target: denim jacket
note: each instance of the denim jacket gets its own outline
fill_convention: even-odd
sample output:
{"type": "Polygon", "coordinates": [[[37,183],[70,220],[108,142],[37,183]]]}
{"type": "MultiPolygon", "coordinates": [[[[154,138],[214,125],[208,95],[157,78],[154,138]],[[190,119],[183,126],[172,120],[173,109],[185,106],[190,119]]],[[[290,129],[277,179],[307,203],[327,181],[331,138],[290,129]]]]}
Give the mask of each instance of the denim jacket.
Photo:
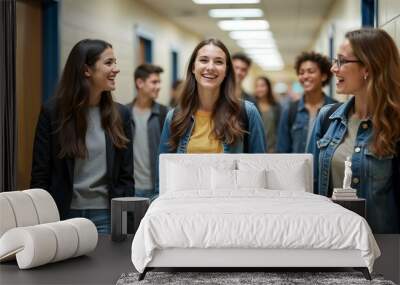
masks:
{"type": "MultiPolygon", "coordinates": [[[[266,149],[265,135],[261,117],[257,109],[253,103],[245,100],[245,107],[248,120],[248,153],[265,153],[266,149]]],[[[161,136],[159,150],[159,154],[166,153],[171,153],[168,142],[170,138],[170,126],[173,116],[174,110],[170,110],[167,115],[166,118],[161,136]]],[[[192,123],[189,129],[185,133],[180,140],[177,148],[176,153],[186,153],[188,144],[194,127],[195,121],[194,117],[192,117],[192,123]]],[[[243,142],[241,141],[234,145],[230,145],[223,143],[223,149],[224,153],[243,153],[243,142]]],[[[159,193],[158,182],[158,172],[157,170],[156,189],[157,194],[159,193]]]]}
{"type": "MultiPolygon", "coordinates": [[[[393,155],[382,157],[378,157],[370,150],[369,143],[372,138],[372,122],[369,120],[360,124],[357,134],[354,150],[352,157],[352,182],[351,187],[357,190],[357,196],[366,199],[367,216],[367,220],[374,233],[400,233],[399,204],[395,197],[395,190],[393,185],[392,172],[393,155]]],[[[308,152],[312,153],[314,157],[314,192],[321,195],[327,196],[331,196],[332,190],[331,181],[331,163],[332,157],[337,147],[343,140],[347,132],[348,122],[348,114],[354,104],[355,99],[353,97],[338,108],[329,118],[330,124],[324,135],[322,132],[322,123],[327,112],[332,105],[329,105],[322,108],[317,118],[308,147],[308,152]]]]}
{"type": "MultiPolygon", "coordinates": [[[[284,107],[281,116],[278,131],[277,152],[282,153],[304,153],[306,149],[307,138],[309,121],[309,115],[308,111],[305,107],[305,103],[304,96],[302,96],[297,106],[297,111],[291,128],[289,128],[289,116],[290,104],[284,107]]],[[[334,103],[337,101],[325,95],[324,96],[324,105],[334,103]]]]}

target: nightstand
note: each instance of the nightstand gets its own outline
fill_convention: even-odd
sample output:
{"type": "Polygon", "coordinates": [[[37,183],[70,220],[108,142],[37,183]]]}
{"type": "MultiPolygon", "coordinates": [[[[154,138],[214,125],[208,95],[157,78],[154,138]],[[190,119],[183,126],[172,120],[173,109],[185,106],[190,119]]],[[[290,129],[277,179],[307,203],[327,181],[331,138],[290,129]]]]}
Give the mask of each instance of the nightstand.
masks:
{"type": "Polygon", "coordinates": [[[131,212],[133,215],[128,217],[133,219],[133,230],[132,234],[134,234],[138,228],[141,220],[144,216],[150,204],[150,199],[146,198],[138,197],[122,197],[120,198],[113,198],[111,201],[111,237],[112,241],[122,241],[126,239],[128,231],[128,220],[127,212],[131,212]]]}
{"type": "Polygon", "coordinates": [[[365,218],[366,218],[366,200],[363,198],[359,198],[355,199],[331,199],[333,202],[338,204],[345,208],[350,210],[365,218]]]}

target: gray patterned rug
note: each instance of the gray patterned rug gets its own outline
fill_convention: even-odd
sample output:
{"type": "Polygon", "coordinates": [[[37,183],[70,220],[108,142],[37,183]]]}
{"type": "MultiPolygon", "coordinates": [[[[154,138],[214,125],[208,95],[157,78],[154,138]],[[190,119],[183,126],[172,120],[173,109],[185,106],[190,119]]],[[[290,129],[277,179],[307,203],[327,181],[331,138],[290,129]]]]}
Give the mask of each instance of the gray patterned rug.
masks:
{"type": "Polygon", "coordinates": [[[355,284],[364,284],[395,285],[393,281],[384,280],[382,276],[372,274],[373,281],[366,280],[361,272],[156,272],[152,271],[147,273],[144,280],[138,281],[139,273],[132,273],[122,274],[116,285],[132,285],[136,284],[140,285],[151,284],[164,285],[162,284],[177,285],[196,284],[231,285],[235,284],[240,285],[252,284],[285,285],[310,284],[338,285],[355,284]]]}

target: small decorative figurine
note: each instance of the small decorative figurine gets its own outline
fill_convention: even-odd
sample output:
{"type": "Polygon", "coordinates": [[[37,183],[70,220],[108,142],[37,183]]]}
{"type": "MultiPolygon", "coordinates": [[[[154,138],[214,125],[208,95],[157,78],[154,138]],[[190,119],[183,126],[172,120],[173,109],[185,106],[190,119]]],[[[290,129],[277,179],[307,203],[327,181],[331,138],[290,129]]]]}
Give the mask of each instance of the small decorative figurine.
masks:
{"type": "Polygon", "coordinates": [[[352,189],[351,186],[352,174],[351,165],[352,165],[351,161],[351,157],[347,157],[345,163],[344,161],[345,167],[344,174],[343,185],[343,189],[352,189]]]}
{"type": "Polygon", "coordinates": [[[345,164],[344,175],[343,184],[343,188],[334,188],[332,196],[332,199],[337,200],[346,200],[357,199],[357,190],[351,187],[352,175],[351,164],[352,166],[351,157],[346,157],[346,159],[344,163],[345,164]]]}

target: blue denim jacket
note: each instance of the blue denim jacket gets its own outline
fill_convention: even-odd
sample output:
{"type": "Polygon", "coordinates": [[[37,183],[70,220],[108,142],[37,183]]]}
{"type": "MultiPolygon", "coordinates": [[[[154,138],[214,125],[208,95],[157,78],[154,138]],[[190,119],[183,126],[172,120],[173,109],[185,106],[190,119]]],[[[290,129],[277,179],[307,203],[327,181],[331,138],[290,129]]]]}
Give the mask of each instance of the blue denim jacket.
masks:
{"type": "MultiPolygon", "coordinates": [[[[245,100],[245,107],[248,119],[248,126],[249,130],[248,139],[248,153],[265,153],[266,147],[265,135],[262,120],[259,112],[253,103],[245,100]]],[[[172,152],[169,147],[170,131],[170,126],[174,110],[170,110],[166,117],[166,118],[161,136],[159,150],[159,154],[172,152]]],[[[192,124],[180,140],[176,153],[186,153],[188,144],[192,133],[195,121],[193,116],[192,119],[192,124]]],[[[223,149],[224,153],[243,153],[243,142],[241,141],[234,145],[230,145],[223,143],[223,149]]],[[[159,193],[158,180],[158,172],[157,170],[156,187],[156,192],[159,193]]]]}
{"type": "MultiPolygon", "coordinates": [[[[352,156],[352,188],[356,189],[358,197],[365,198],[367,205],[367,220],[374,233],[400,233],[399,206],[395,199],[395,190],[393,186],[392,171],[393,155],[382,157],[378,157],[369,149],[369,143],[372,138],[372,122],[369,120],[364,123],[360,124],[355,143],[355,151],[352,156]]],[[[314,155],[314,192],[321,195],[330,196],[332,191],[331,180],[331,162],[333,154],[346,135],[348,124],[348,114],[354,104],[354,96],[338,108],[329,118],[331,122],[325,134],[322,133],[322,123],[331,105],[326,106],[321,109],[316,121],[307,150],[314,155]]]]}
{"type": "MultiPolygon", "coordinates": [[[[303,153],[306,151],[307,135],[308,133],[309,115],[308,111],[305,107],[304,95],[301,97],[297,106],[297,111],[292,125],[289,130],[289,116],[290,104],[287,104],[284,108],[281,115],[278,131],[277,152],[280,153],[303,153]]],[[[324,105],[334,103],[337,101],[325,95],[324,96],[324,105]]]]}

